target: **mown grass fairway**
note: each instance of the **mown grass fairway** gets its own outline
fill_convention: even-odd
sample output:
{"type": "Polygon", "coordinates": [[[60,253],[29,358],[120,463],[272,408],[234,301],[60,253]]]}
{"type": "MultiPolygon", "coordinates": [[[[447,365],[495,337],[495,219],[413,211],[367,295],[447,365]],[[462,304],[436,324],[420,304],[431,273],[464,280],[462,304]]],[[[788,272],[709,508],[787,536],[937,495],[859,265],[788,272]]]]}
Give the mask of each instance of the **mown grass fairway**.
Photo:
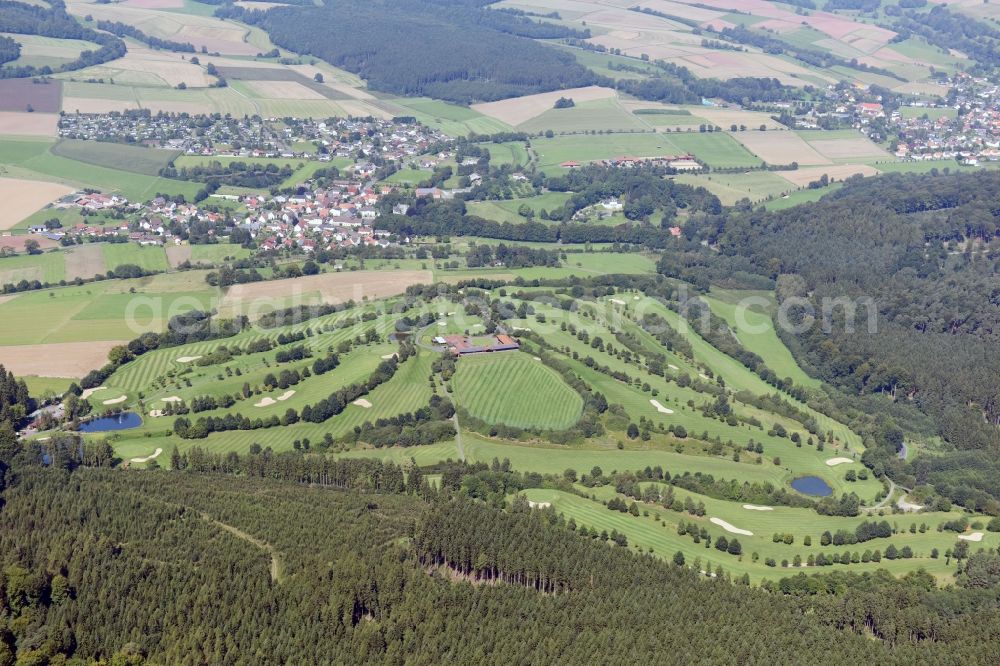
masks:
{"type": "Polygon", "coordinates": [[[457,403],[472,415],[489,423],[498,423],[525,428],[562,429],[571,426],[579,417],[583,403],[579,395],[562,381],[557,373],[526,354],[518,352],[502,352],[460,358],[453,382],[457,403]]]}
{"type": "Polygon", "coordinates": [[[749,350],[761,356],[769,368],[782,378],[791,378],[795,384],[813,388],[821,386],[821,381],[809,376],[802,370],[789,351],[776,334],[770,312],[776,306],[770,293],[763,293],[723,290],[713,290],[712,297],[702,297],[710,306],[715,314],[723,318],[736,333],[742,345],[749,350]]]}

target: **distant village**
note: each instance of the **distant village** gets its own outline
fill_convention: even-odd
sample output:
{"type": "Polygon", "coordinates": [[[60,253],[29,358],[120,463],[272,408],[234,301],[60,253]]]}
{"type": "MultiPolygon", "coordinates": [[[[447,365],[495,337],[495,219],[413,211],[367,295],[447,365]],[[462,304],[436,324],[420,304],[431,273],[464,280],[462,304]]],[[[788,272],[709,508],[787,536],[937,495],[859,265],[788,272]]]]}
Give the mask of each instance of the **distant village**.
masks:
{"type": "MultiPolygon", "coordinates": [[[[180,244],[195,224],[202,226],[208,237],[232,228],[240,231],[261,250],[296,249],[307,253],[323,249],[387,246],[395,242],[389,232],[378,228],[377,221],[384,211],[406,214],[407,204],[384,204],[385,197],[396,191],[395,186],[371,183],[381,164],[401,164],[423,155],[423,164],[435,165],[453,154],[443,151],[427,157],[429,148],[449,142],[449,137],[419,123],[396,120],[335,118],[330,120],[241,118],[128,111],[105,114],[67,114],[60,119],[59,130],[61,137],[137,144],[199,156],[259,158],[295,158],[326,162],[338,157],[354,161],[335,177],[301,183],[294,193],[259,192],[238,194],[217,193],[200,202],[176,202],[161,196],[145,202],[130,202],[122,196],[89,191],[64,198],[54,204],[55,209],[77,207],[96,221],[67,227],[51,222],[31,227],[29,231],[66,245],[87,241],[128,240],[144,245],[180,244]]],[[[440,198],[454,193],[434,190],[418,190],[415,195],[440,198]]]]}
{"type": "MultiPolygon", "coordinates": [[[[890,142],[895,158],[914,161],[952,159],[966,165],[975,166],[981,163],[1000,160],[1000,85],[986,77],[979,77],[961,72],[940,81],[942,95],[918,95],[900,105],[889,105],[882,96],[847,84],[829,85],[824,97],[803,114],[799,108],[797,116],[785,116],[783,120],[798,129],[832,129],[838,127],[849,127],[857,129],[879,143],[890,142]]],[[[792,104],[777,105],[792,110],[792,104]]]]}
{"type": "Polygon", "coordinates": [[[321,120],[286,118],[263,119],[257,116],[240,118],[211,115],[151,113],[147,109],[103,114],[66,114],[59,120],[59,135],[64,138],[92,140],[143,145],[148,147],[181,151],[187,155],[316,159],[321,162],[335,158],[394,160],[411,158],[425,153],[432,144],[451,141],[447,135],[416,122],[403,122],[399,120],[336,118],[321,120]]]}
{"type": "MultiPolygon", "coordinates": [[[[337,179],[324,188],[293,195],[273,195],[259,194],[247,196],[214,195],[222,199],[241,200],[240,212],[228,214],[207,209],[214,203],[212,197],[200,204],[174,201],[161,197],[142,203],[132,203],[120,196],[94,193],[68,197],[58,203],[57,207],[75,206],[91,212],[112,211],[122,219],[91,224],[81,223],[69,228],[51,228],[46,225],[32,226],[29,231],[66,244],[77,242],[108,240],[112,237],[125,239],[143,245],[180,244],[193,224],[204,223],[209,226],[207,236],[215,235],[217,229],[229,227],[240,230],[262,250],[295,249],[308,253],[321,249],[368,247],[393,245],[390,232],[376,228],[381,212],[377,206],[383,197],[394,190],[389,186],[366,187],[350,179],[337,179]]],[[[397,206],[397,212],[406,212],[397,206]]]]}

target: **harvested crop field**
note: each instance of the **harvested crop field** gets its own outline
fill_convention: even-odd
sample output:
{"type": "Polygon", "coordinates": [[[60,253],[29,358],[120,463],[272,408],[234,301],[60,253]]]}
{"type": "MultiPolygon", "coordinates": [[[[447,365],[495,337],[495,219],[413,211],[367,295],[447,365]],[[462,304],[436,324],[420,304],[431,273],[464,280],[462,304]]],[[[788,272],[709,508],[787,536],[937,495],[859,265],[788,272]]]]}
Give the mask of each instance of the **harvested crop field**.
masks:
{"type": "Polygon", "coordinates": [[[257,96],[268,99],[318,100],[325,99],[324,95],[303,85],[297,81],[265,80],[246,81],[246,84],[257,96]]]}
{"type": "Polygon", "coordinates": [[[770,164],[789,164],[793,162],[803,165],[830,164],[830,160],[822,155],[799,136],[791,131],[749,131],[736,133],[732,135],[751,152],[770,164]]]}
{"type": "Polygon", "coordinates": [[[0,248],[11,248],[16,252],[20,252],[24,251],[24,244],[27,240],[32,239],[36,240],[39,244],[40,248],[44,250],[58,247],[59,243],[50,239],[40,236],[16,235],[18,236],[0,236],[0,248]]]}
{"type": "Polygon", "coordinates": [[[168,262],[171,268],[175,268],[185,261],[190,261],[192,256],[192,246],[188,245],[173,245],[165,248],[168,262]]]}
{"type": "Polygon", "coordinates": [[[832,160],[877,157],[890,158],[889,154],[880,147],[864,137],[848,139],[814,140],[808,142],[814,149],[824,156],[832,160]]]}
{"type": "Polygon", "coordinates": [[[106,273],[107,269],[101,245],[97,243],[73,246],[65,251],[65,271],[67,280],[75,280],[76,278],[87,279],[93,278],[98,273],[106,273]]]}
{"type": "Polygon", "coordinates": [[[471,108],[476,111],[511,125],[519,125],[553,108],[556,101],[561,97],[572,98],[576,103],[614,97],[618,94],[613,89],[596,86],[589,87],[570,89],[532,95],[486,103],[475,104],[471,108]]]}
{"type": "Polygon", "coordinates": [[[213,17],[116,4],[73,4],[68,5],[68,13],[82,17],[89,14],[96,20],[102,19],[122,22],[134,26],[155,37],[193,44],[199,51],[203,46],[210,52],[235,55],[251,56],[265,49],[245,41],[248,31],[246,27],[213,17]]]}
{"type": "Polygon", "coordinates": [[[108,351],[113,347],[128,341],[97,341],[48,344],[6,346],[0,347],[0,363],[9,371],[17,375],[31,375],[45,377],[82,377],[91,370],[106,364],[108,351]]]}
{"type": "Polygon", "coordinates": [[[128,101],[108,99],[76,97],[65,97],[63,103],[63,107],[65,111],[70,112],[100,114],[109,113],[115,111],[120,111],[138,109],[139,107],[138,103],[134,101],[128,101]]]}
{"type": "Polygon", "coordinates": [[[840,165],[819,166],[806,168],[801,168],[797,170],[780,171],[774,172],[798,187],[806,187],[811,182],[818,180],[825,174],[832,180],[840,181],[856,174],[860,174],[866,177],[876,175],[880,172],[870,165],[844,164],[840,165]]]}
{"type": "Polygon", "coordinates": [[[58,114],[0,111],[0,134],[5,135],[38,136],[55,137],[58,130],[58,114]]]}
{"type": "Polygon", "coordinates": [[[0,199],[5,203],[0,209],[0,230],[10,229],[22,220],[59,198],[73,192],[73,188],[61,184],[30,180],[7,178],[0,178],[0,199]]]}
{"type": "Polygon", "coordinates": [[[286,307],[293,304],[319,301],[328,304],[342,303],[351,300],[359,302],[364,298],[371,299],[402,294],[408,286],[418,284],[429,284],[434,280],[431,271],[402,270],[398,271],[358,271],[326,274],[238,285],[229,288],[223,300],[223,306],[244,314],[254,313],[260,315],[278,307],[286,307]]]}
{"type": "Polygon", "coordinates": [[[60,111],[62,94],[62,81],[47,79],[48,83],[34,83],[32,79],[5,79],[0,81],[0,111],[10,111],[25,112],[30,104],[34,112],[47,113],[56,113],[60,111]]]}

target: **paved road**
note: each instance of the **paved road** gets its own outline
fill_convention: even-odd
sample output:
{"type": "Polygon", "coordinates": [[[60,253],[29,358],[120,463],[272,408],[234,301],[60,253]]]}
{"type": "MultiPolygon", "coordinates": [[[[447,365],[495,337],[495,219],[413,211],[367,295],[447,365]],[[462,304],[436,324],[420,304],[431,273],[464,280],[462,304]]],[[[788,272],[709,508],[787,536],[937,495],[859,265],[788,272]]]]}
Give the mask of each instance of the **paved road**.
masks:
{"type": "Polygon", "coordinates": [[[883,499],[875,505],[867,507],[862,507],[862,510],[869,511],[876,511],[887,506],[896,488],[895,483],[890,479],[888,479],[889,485],[889,491],[883,499]]]}

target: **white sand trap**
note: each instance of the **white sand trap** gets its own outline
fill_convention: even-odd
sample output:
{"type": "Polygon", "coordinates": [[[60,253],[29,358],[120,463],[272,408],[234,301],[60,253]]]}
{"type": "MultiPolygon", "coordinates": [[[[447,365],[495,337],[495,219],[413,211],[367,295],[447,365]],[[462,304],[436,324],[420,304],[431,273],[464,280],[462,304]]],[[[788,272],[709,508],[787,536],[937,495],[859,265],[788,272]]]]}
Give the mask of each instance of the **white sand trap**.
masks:
{"type": "Polygon", "coordinates": [[[104,386],[99,386],[99,387],[87,389],[83,390],[80,396],[80,399],[85,400],[92,396],[95,392],[108,389],[104,386]]]}
{"type": "Polygon", "coordinates": [[[288,390],[276,399],[279,401],[285,401],[292,397],[296,392],[295,390],[288,390]]]}
{"type": "Polygon", "coordinates": [[[270,406],[276,404],[275,400],[269,397],[266,397],[253,405],[256,407],[265,407],[270,406]]]}
{"type": "Polygon", "coordinates": [[[741,507],[748,510],[761,511],[774,511],[773,507],[767,506],[762,506],[749,504],[745,504],[741,507]]]}
{"type": "Polygon", "coordinates": [[[136,463],[145,463],[158,457],[162,452],[162,448],[156,448],[154,452],[150,456],[142,457],[131,458],[129,462],[136,463]]]}
{"type": "Polygon", "coordinates": [[[541,358],[537,356],[534,356],[533,359],[537,361],[541,361],[541,358]]]}
{"type": "Polygon", "coordinates": [[[200,355],[196,356],[188,356],[178,357],[175,362],[184,363],[189,363],[197,360],[203,357],[200,355]]]}
{"type": "Polygon", "coordinates": [[[983,538],[984,534],[981,532],[976,532],[966,535],[962,535],[958,536],[958,540],[959,539],[972,542],[981,542],[983,538]]]}
{"type": "Polygon", "coordinates": [[[438,321],[437,324],[439,326],[447,326],[447,322],[443,321],[438,321]]]}
{"type": "Polygon", "coordinates": [[[711,381],[711,378],[708,376],[702,373],[699,373],[699,377],[702,379],[707,381],[711,381]]]}
{"type": "Polygon", "coordinates": [[[517,326],[511,328],[515,331],[526,331],[530,332],[532,330],[531,328],[523,327],[515,327],[517,326]]]}
{"type": "Polygon", "coordinates": [[[535,502],[529,500],[528,503],[530,508],[534,508],[543,509],[551,507],[551,502],[535,502]]]}
{"type": "Polygon", "coordinates": [[[710,522],[719,526],[729,532],[736,534],[747,536],[753,536],[753,532],[738,528],[721,519],[716,517],[710,518],[710,522]]]}
{"type": "Polygon", "coordinates": [[[152,417],[156,418],[164,416],[164,411],[162,410],[152,409],[154,410],[150,410],[149,415],[152,417]]]}
{"type": "Polygon", "coordinates": [[[836,466],[842,464],[848,464],[854,462],[853,460],[848,458],[842,457],[837,457],[826,460],[826,465],[831,466],[836,466]]]}
{"type": "Polygon", "coordinates": [[[360,398],[351,403],[363,408],[368,409],[372,407],[372,403],[366,399],[360,398]]]}
{"type": "Polygon", "coordinates": [[[626,302],[622,300],[614,298],[613,298],[609,301],[615,304],[622,305],[626,305],[626,302]]]}
{"type": "Polygon", "coordinates": [[[169,403],[177,403],[182,402],[182,398],[181,398],[177,396],[169,396],[171,397],[162,398],[162,402],[169,403]]]}
{"type": "Polygon", "coordinates": [[[679,369],[679,367],[673,364],[668,364],[668,367],[673,370],[678,371],[679,369]]]}
{"type": "Polygon", "coordinates": [[[651,398],[650,402],[656,409],[658,412],[666,414],[673,414],[674,412],[673,410],[668,408],[664,406],[657,400],[651,398]]]}
{"type": "Polygon", "coordinates": [[[396,354],[394,353],[389,353],[391,354],[386,354],[381,356],[382,361],[383,360],[387,360],[392,358],[396,356],[396,354]]]}
{"type": "Polygon", "coordinates": [[[114,405],[122,403],[126,401],[128,397],[125,395],[120,396],[120,397],[103,401],[103,405],[114,405]]]}
{"type": "Polygon", "coordinates": [[[640,300],[640,295],[639,297],[638,295],[633,297],[633,300],[640,300]]]}

